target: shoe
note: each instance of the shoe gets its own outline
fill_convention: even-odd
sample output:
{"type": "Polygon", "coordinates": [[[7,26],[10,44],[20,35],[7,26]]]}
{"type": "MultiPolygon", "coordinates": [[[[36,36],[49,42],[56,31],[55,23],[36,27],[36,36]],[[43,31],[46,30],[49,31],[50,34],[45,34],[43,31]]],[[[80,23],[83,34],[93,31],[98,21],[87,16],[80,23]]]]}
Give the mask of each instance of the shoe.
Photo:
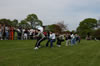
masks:
{"type": "Polygon", "coordinates": [[[61,47],[61,45],[56,45],[59,47],[61,47]]]}
{"type": "Polygon", "coordinates": [[[41,48],[41,46],[38,47],[41,48]]]}
{"type": "Polygon", "coordinates": [[[58,45],[58,47],[61,47],[61,45],[58,45]]]}
{"type": "Polygon", "coordinates": [[[36,50],[39,48],[37,47],[33,48],[36,50]]]}

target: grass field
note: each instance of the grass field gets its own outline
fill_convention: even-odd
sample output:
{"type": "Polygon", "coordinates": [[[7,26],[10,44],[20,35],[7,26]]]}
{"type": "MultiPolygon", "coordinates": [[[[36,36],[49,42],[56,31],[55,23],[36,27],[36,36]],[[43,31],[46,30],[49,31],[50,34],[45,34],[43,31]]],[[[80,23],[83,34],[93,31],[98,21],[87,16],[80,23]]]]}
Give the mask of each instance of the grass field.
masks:
{"type": "Polygon", "coordinates": [[[54,48],[49,48],[48,46],[48,48],[44,46],[45,44],[45,42],[44,42],[41,44],[45,47],[43,47],[38,50],[34,50],[34,45],[36,41],[28,40],[17,40],[9,41],[11,40],[8,40],[4,41],[0,41],[0,66],[100,66],[100,41],[90,41],[82,40],[80,44],[72,46],[67,47],[63,45],[66,43],[64,43],[63,42],[62,47],[58,48],[55,44],[54,48]]]}

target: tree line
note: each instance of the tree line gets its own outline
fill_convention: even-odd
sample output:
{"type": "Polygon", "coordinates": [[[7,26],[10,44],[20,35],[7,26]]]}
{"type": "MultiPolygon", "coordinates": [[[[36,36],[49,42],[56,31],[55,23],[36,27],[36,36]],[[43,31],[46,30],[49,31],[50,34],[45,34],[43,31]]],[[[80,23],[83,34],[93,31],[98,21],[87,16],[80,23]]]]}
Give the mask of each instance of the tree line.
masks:
{"type": "Polygon", "coordinates": [[[29,28],[34,28],[39,25],[40,26],[42,26],[43,25],[41,20],[40,20],[36,14],[29,14],[27,17],[19,22],[17,19],[12,20],[4,18],[5,19],[0,19],[0,24],[4,24],[10,26],[17,27],[26,28],[24,29],[29,28]]]}
{"type": "Polygon", "coordinates": [[[98,20],[94,18],[87,18],[82,21],[80,23],[76,31],[82,38],[86,38],[86,35],[88,37],[100,39],[100,20],[98,20]]]}
{"type": "MultiPolygon", "coordinates": [[[[98,20],[94,18],[87,18],[83,20],[82,20],[76,30],[77,31],[71,31],[67,29],[67,25],[65,25],[63,21],[56,23],[58,24],[47,25],[45,26],[45,30],[47,30],[60,33],[63,32],[63,33],[70,32],[76,33],[80,35],[82,39],[83,38],[86,38],[86,36],[92,36],[92,38],[95,38],[100,39],[100,20],[98,20]]],[[[0,19],[0,24],[4,24],[10,26],[16,27],[20,27],[25,29],[29,28],[33,28],[33,29],[37,27],[35,26],[43,26],[43,22],[40,20],[36,14],[30,14],[28,15],[27,16],[27,17],[19,22],[17,19],[12,20],[8,19],[0,19]]]]}

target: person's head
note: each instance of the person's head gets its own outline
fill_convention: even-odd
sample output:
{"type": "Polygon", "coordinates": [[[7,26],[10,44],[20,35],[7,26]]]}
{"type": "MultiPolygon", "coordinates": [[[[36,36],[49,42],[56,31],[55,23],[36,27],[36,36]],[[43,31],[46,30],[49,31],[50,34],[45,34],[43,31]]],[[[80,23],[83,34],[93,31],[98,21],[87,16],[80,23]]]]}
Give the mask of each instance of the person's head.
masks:
{"type": "Polygon", "coordinates": [[[58,33],[61,35],[62,35],[66,34],[63,32],[58,33]]]}
{"type": "Polygon", "coordinates": [[[73,33],[74,32],[69,33],[72,35],[73,33]]]}
{"type": "Polygon", "coordinates": [[[35,31],[38,32],[37,28],[35,31]]]}
{"type": "Polygon", "coordinates": [[[50,31],[50,34],[52,34],[52,31],[50,31]]]}
{"type": "Polygon", "coordinates": [[[0,23],[0,27],[1,29],[1,25],[0,23]]]}
{"type": "Polygon", "coordinates": [[[74,35],[79,35],[77,33],[74,35]]]}
{"type": "Polygon", "coordinates": [[[70,35],[70,32],[67,34],[70,35]]]}
{"type": "Polygon", "coordinates": [[[61,33],[56,33],[56,35],[59,35],[61,33]]]}
{"type": "Polygon", "coordinates": [[[41,31],[38,29],[36,29],[37,34],[39,32],[41,31]]]}
{"type": "Polygon", "coordinates": [[[24,30],[27,31],[27,29],[24,30]]]}
{"type": "Polygon", "coordinates": [[[3,27],[5,27],[5,24],[3,24],[3,27]]]}
{"type": "Polygon", "coordinates": [[[0,26],[1,28],[1,23],[0,26]]]}

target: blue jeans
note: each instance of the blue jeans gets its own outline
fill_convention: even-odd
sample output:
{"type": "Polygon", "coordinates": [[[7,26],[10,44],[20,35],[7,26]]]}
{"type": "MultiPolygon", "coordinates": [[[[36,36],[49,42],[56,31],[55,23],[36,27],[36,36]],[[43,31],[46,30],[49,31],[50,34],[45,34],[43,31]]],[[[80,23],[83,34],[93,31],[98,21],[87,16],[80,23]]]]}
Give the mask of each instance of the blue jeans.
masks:
{"type": "Polygon", "coordinates": [[[9,36],[9,32],[5,32],[6,34],[6,38],[7,40],[9,36]]]}
{"type": "Polygon", "coordinates": [[[53,42],[55,42],[55,39],[51,39],[50,42],[50,47],[53,47],[53,42]]]}
{"type": "Polygon", "coordinates": [[[2,37],[2,33],[0,31],[0,39],[2,37]]]}
{"type": "Polygon", "coordinates": [[[75,44],[76,43],[76,39],[74,38],[72,38],[71,41],[71,45],[75,44]]]}

